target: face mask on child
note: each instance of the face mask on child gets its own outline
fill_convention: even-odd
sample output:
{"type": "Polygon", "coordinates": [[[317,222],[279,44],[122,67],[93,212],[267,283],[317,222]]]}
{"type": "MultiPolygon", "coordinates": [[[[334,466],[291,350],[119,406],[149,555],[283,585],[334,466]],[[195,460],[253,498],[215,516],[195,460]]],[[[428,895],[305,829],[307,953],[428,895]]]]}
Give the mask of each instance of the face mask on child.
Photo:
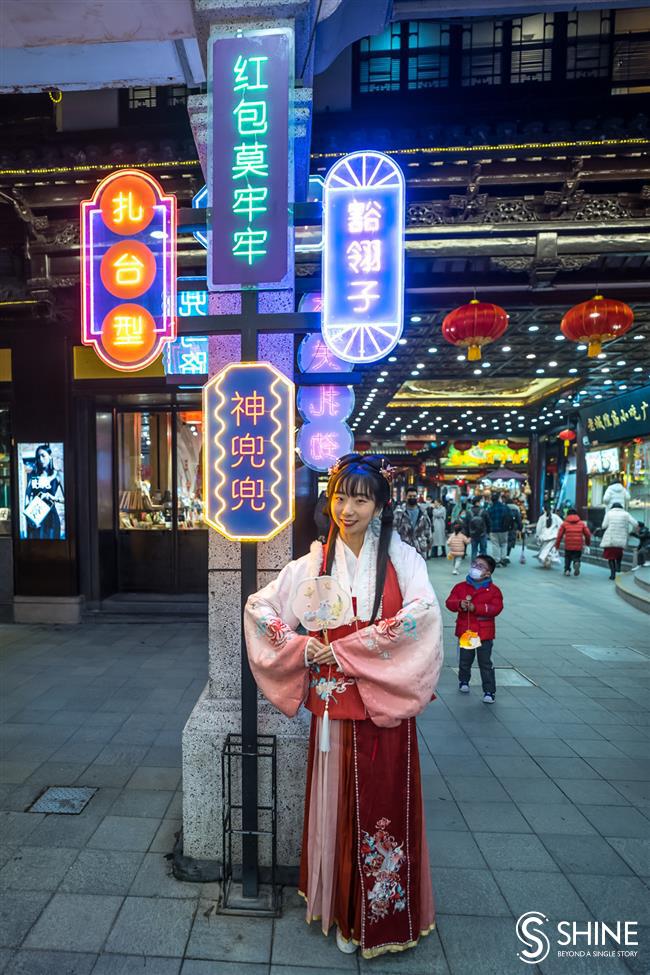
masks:
{"type": "Polygon", "coordinates": [[[470,577],[475,580],[482,580],[484,570],[480,567],[474,566],[470,568],[469,573],[470,577]]]}

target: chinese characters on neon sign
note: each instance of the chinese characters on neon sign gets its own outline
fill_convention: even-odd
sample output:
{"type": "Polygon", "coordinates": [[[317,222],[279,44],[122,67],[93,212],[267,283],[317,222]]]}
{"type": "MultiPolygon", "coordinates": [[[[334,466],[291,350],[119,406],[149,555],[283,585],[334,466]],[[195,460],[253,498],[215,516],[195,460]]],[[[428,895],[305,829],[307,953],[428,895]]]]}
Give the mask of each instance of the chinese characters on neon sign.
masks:
{"type": "Polygon", "coordinates": [[[286,287],[289,271],[289,249],[292,239],[289,205],[293,166],[289,152],[289,92],[293,83],[293,33],[288,27],[263,30],[242,30],[241,36],[215,34],[210,41],[211,73],[210,87],[211,123],[210,173],[211,178],[212,229],[209,235],[208,272],[211,290],[235,290],[241,287],[286,287]]]}
{"type": "Polygon", "coordinates": [[[341,159],[330,170],[325,180],[323,214],[323,337],[332,351],[348,362],[374,362],[389,354],[400,338],[403,326],[404,256],[404,178],[400,169],[392,159],[379,152],[356,152],[341,159]]]}
{"type": "Polygon", "coordinates": [[[230,363],[203,387],[204,439],[204,481],[205,521],[228,539],[236,541],[265,541],[273,537],[294,519],[294,384],[269,363],[230,363]]]}
{"type": "MultiPolygon", "coordinates": [[[[297,407],[304,422],[298,434],[297,446],[302,461],[313,470],[325,471],[339,458],[353,449],[354,436],[346,421],[354,409],[355,397],[351,386],[325,384],[300,387],[297,396],[297,407]]],[[[298,365],[301,373],[322,374],[350,371],[349,364],[335,356],[325,344],[320,333],[311,333],[303,339],[298,349],[298,365]]],[[[303,296],[300,305],[300,311],[320,311],[320,295],[310,295],[303,296]]]]}
{"type": "Polygon", "coordinates": [[[157,182],[145,172],[124,169],[110,175],[100,183],[91,200],[81,203],[82,343],[93,346],[99,356],[112,368],[123,371],[139,370],[149,364],[157,357],[165,343],[174,340],[176,332],[175,296],[176,284],[176,201],[174,196],[166,196],[157,182]]]}

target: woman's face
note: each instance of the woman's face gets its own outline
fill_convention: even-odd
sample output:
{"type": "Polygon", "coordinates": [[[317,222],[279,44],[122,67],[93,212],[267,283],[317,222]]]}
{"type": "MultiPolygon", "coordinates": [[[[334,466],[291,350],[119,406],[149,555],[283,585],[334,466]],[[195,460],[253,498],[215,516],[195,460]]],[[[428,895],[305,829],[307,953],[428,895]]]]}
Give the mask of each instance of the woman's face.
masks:
{"type": "Polygon", "coordinates": [[[37,453],[37,462],[44,468],[48,466],[50,462],[50,456],[47,451],[43,450],[39,450],[37,453]]]}
{"type": "Polygon", "coordinates": [[[351,495],[340,489],[332,495],[330,506],[331,515],[343,539],[355,536],[363,537],[373,517],[378,510],[373,498],[362,494],[351,495]]]}

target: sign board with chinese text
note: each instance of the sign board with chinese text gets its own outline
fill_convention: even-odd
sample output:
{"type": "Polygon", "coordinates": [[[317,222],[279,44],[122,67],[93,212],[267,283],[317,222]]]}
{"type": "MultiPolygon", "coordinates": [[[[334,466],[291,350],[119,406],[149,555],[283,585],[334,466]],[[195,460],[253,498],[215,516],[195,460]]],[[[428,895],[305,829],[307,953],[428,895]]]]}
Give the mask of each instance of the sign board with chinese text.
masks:
{"type": "Polygon", "coordinates": [[[147,366],[158,356],[165,343],[174,339],[176,330],[176,198],[164,194],[159,184],[147,173],[135,170],[122,170],[111,174],[100,183],[91,199],[81,203],[82,343],[93,347],[106,364],[120,371],[135,371],[147,366]]]}
{"type": "Polygon", "coordinates": [[[293,196],[293,157],[289,127],[289,107],[293,84],[294,45],[293,30],[288,27],[249,30],[243,27],[235,33],[213,30],[209,43],[209,191],[212,210],[212,227],[208,234],[208,278],[210,290],[220,291],[288,287],[292,266],[293,232],[289,209],[293,196]]]}
{"type": "Polygon", "coordinates": [[[300,457],[304,464],[311,469],[318,472],[324,472],[334,465],[337,459],[351,452],[354,448],[354,436],[349,426],[343,422],[335,423],[320,420],[313,422],[305,422],[298,432],[297,445],[300,457]]]}
{"type": "Polygon", "coordinates": [[[231,541],[268,541],[293,521],[294,515],[294,453],[295,447],[294,384],[271,364],[262,362],[229,363],[203,387],[204,436],[203,455],[205,522],[231,541]]]}
{"type": "Polygon", "coordinates": [[[355,152],[339,160],[327,174],[324,191],[323,214],[323,338],[333,352],[348,362],[374,362],[388,355],[399,341],[403,327],[405,186],[402,171],[390,157],[378,152],[355,152]]]}
{"type": "Polygon", "coordinates": [[[619,441],[650,434],[650,387],[646,386],[595,405],[579,410],[586,434],[590,441],[595,443],[619,441]]]}

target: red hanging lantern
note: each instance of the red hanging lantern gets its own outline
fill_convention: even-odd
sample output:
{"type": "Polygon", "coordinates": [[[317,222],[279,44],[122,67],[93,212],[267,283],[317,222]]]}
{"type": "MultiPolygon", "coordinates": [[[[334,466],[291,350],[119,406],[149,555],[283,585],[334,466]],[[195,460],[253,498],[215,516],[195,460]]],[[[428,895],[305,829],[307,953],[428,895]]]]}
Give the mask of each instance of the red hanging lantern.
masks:
{"type": "Polygon", "coordinates": [[[355,450],[360,453],[366,452],[370,450],[372,445],[371,441],[365,440],[355,440],[355,450]]]}
{"type": "Polygon", "coordinates": [[[453,445],[456,450],[460,452],[464,452],[469,450],[473,447],[473,442],[468,440],[456,440],[453,445]]]}
{"type": "Polygon", "coordinates": [[[564,456],[566,457],[568,453],[570,443],[576,439],[576,433],[572,429],[568,428],[561,431],[558,435],[559,439],[563,440],[564,446],[564,456]]]}
{"type": "Polygon", "coordinates": [[[570,309],[563,318],[561,324],[561,332],[570,340],[580,343],[588,343],[588,357],[595,357],[601,352],[602,344],[626,333],[634,322],[634,314],[628,305],[620,301],[605,298],[598,293],[593,298],[570,309]]]}
{"type": "Polygon", "coordinates": [[[489,344],[503,335],[508,326],[508,316],[504,309],[497,305],[472,299],[469,303],[455,309],[445,316],[442,325],[442,334],[447,341],[459,347],[467,348],[467,361],[476,361],[481,359],[481,347],[489,344]]]}

